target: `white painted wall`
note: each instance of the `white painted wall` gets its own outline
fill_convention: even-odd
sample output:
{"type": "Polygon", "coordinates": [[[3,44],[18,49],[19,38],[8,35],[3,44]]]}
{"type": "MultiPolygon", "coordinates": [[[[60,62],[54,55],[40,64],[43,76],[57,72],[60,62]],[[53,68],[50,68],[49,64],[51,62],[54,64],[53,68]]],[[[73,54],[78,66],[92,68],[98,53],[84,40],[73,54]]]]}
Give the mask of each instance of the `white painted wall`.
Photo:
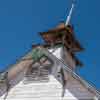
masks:
{"type": "MultiPolygon", "coordinates": [[[[8,92],[8,96],[7,96],[6,100],[78,100],[82,99],[83,100],[90,99],[95,97],[95,95],[89,91],[77,80],[72,77],[69,73],[65,71],[65,73],[67,84],[66,82],[65,96],[63,98],[61,97],[62,93],[62,84],[61,86],[62,80],[62,76],[60,75],[59,79],[57,76],[60,69],[61,65],[58,64],[60,63],[55,62],[53,67],[52,70],[51,74],[49,76],[49,82],[43,82],[45,83],[39,82],[34,82],[34,81],[28,84],[24,84],[24,76],[25,72],[29,66],[32,62],[33,61],[22,61],[14,66],[10,71],[9,69],[9,77],[11,85],[13,88],[8,92]]],[[[2,95],[0,98],[0,100],[4,100],[5,94],[3,95],[1,94],[4,93],[6,90],[6,84],[0,84],[0,95],[2,95]]],[[[55,55],[59,58],[63,55],[60,55],[62,51],[61,50],[63,49],[59,48],[58,48],[56,52],[53,54],[55,55]]]]}
{"type": "MultiPolygon", "coordinates": [[[[76,80],[71,77],[69,79],[67,84],[66,85],[65,93],[64,97],[61,97],[62,93],[62,86],[60,82],[59,83],[58,79],[56,79],[54,75],[49,75],[49,82],[33,82],[26,84],[24,84],[24,77],[23,73],[20,73],[18,76],[17,78],[16,76],[16,80],[13,80],[13,82],[17,80],[18,78],[19,76],[19,78],[23,76],[23,79],[15,86],[10,90],[6,99],[7,100],[88,100],[86,99],[93,100],[91,99],[95,96],[90,92],[76,80]]],[[[0,96],[0,100],[4,100],[5,94],[1,97],[0,96]]]]}
{"type": "MultiPolygon", "coordinates": [[[[62,46],[58,48],[57,48],[55,52],[52,53],[59,59],[65,60],[64,61],[71,69],[75,68],[75,62],[72,58],[70,54],[69,54],[67,50],[65,51],[62,46]]],[[[55,49],[49,49],[50,53],[51,52],[55,49]]]]}
{"type": "MultiPolygon", "coordinates": [[[[66,92],[67,90],[67,95],[64,99],[61,97],[62,93],[62,85],[54,78],[55,77],[51,75],[49,76],[50,80],[48,83],[33,83],[35,82],[27,84],[23,84],[23,80],[13,88],[10,90],[6,99],[7,100],[70,100],[68,99],[73,100],[77,100],[67,89],[66,92]]],[[[3,99],[5,95],[3,95],[0,99],[0,100],[4,100],[3,99]]]]}

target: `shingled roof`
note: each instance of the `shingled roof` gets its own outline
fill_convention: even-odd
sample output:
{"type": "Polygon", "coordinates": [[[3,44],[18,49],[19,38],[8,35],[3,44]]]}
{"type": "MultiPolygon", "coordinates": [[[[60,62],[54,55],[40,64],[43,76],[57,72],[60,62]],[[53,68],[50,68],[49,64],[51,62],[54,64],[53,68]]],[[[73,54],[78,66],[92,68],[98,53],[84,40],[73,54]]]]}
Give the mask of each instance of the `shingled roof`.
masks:
{"type": "Polygon", "coordinates": [[[66,47],[67,48],[74,52],[77,52],[83,50],[83,48],[80,44],[78,40],[76,40],[76,39],[73,28],[71,25],[68,25],[67,27],[63,24],[65,23],[62,23],[60,24],[56,27],[52,29],[45,32],[40,32],[40,34],[45,42],[48,44],[53,44],[51,43],[55,44],[60,42],[64,42],[64,43],[66,47]],[[65,36],[64,41],[62,40],[63,36],[65,36]]]}

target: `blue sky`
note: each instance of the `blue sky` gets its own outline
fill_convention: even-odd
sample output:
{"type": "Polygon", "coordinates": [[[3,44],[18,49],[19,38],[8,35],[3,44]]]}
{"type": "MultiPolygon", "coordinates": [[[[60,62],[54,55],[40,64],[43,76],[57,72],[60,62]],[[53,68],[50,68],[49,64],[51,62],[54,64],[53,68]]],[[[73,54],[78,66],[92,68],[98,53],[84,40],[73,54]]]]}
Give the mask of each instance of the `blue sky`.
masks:
{"type": "MultiPolygon", "coordinates": [[[[45,31],[55,26],[61,21],[65,21],[68,14],[68,12],[71,6],[71,0],[0,0],[0,68],[1,70],[6,69],[9,64],[15,63],[16,59],[25,54],[31,47],[32,43],[39,43],[43,41],[41,39],[37,32],[45,31]]],[[[76,34],[75,34],[85,49],[85,51],[77,54],[79,55],[76,55],[83,61],[84,65],[84,67],[78,70],[78,73],[85,79],[89,82],[94,84],[99,90],[100,88],[100,76],[99,78],[100,68],[99,58],[100,54],[100,47],[99,45],[100,41],[99,36],[100,38],[100,27],[99,29],[100,23],[100,12],[99,14],[100,5],[99,7],[100,1],[98,0],[77,0],[73,15],[71,22],[74,25],[76,34]]]]}

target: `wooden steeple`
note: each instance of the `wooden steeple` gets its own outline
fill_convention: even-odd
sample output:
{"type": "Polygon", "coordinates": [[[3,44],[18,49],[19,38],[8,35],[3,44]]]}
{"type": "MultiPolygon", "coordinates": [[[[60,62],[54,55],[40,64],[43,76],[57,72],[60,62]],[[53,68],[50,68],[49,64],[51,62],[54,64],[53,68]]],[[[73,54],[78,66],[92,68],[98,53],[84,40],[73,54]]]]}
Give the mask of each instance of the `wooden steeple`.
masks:
{"type": "MultiPolygon", "coordinates": [[[[42,37],[45,42],[45,45],[41,45],[45,47],[59,45],[57,44],[62,44],[65,49],[66,49],[66,54],[67,52],[69,56],[70,55],[73,60],[74,60],[76,65],[82,65],[82,64],[77,58],[75,55],[75,53],[83,50],[83,48],[80,44],[78,40],[77,40],[75,36],[73,27],[70,23],[70,22],[72,15],[75,4],[74,0],[71,7],[71,8],[68,15],[65,24],[64,22],[57,25],[58,26],[45,32],[40,32],[41,37],[42,37]]],[[[33,47],[35,46],[37,45],[33,45],[33,47]]],[[[64,49],[63,53],[65,51],[64,49]]]]}

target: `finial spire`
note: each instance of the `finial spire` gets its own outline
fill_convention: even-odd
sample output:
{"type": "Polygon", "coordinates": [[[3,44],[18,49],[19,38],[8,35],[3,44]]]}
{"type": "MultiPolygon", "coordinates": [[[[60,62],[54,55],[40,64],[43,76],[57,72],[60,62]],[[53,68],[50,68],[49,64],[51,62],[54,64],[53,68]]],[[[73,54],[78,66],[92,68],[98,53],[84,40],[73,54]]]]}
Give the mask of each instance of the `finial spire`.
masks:
{"type": "Polygon", "coordinates": [[[73,0],[72,6],[70,10],[69,14],[66,20],[65,25],[66,27],[68,25],[71,19],[73,10],[75,5],[75,1],[77,0],[73,0]]]}

